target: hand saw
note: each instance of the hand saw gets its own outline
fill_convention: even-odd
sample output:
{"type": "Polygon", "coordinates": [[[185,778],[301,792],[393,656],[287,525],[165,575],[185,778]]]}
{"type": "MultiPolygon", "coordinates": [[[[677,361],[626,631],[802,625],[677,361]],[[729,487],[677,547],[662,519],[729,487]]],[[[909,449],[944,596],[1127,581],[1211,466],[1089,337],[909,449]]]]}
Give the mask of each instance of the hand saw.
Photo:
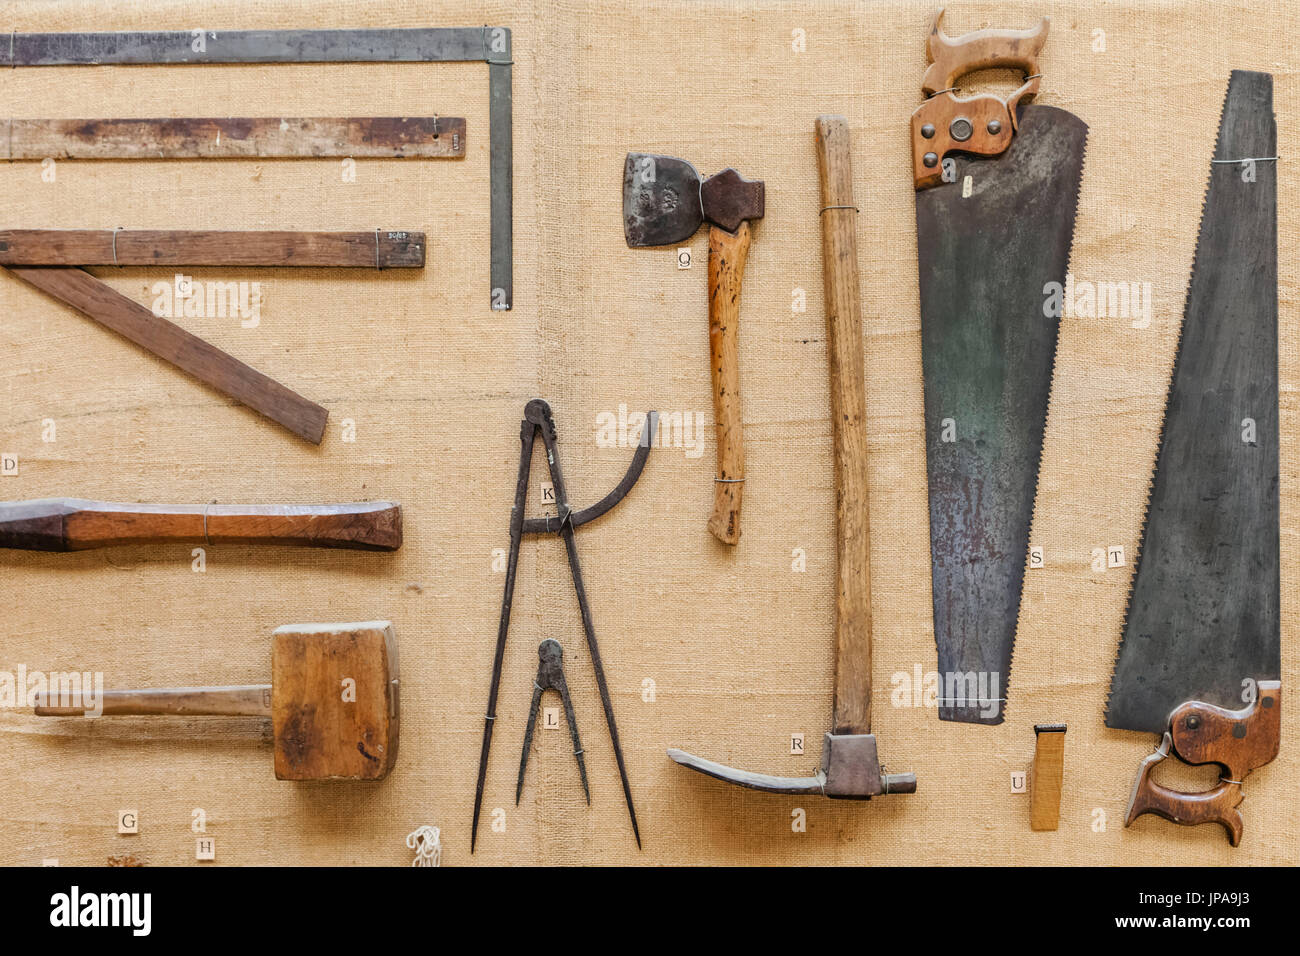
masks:
{"type": "Polygon", "coordinates": [[[1133,789],[1125,826],[1148,811],[1185,826],[1211,822],[1224,826],[1233,847],[1241,840],[1242,779],[1279,753],[1280,719],[1279,415],[1277,365],[1276,129],[1270,74],[1234,71],[1230,78],[1214,154],[1142,539],[1105,719],[1109,727],[1161,734],[1160,748],[1143,762],[1133,789]],[[1218,764],[1224,772],[1218,786],[1201,793],[1177,792],[1152,782],[1151,771],[1171,753],[1190,765],[1218,764]]]}
{"type": "Polygon", "coordinates": [[[926,45],[930,64],[922,85],[929,99],[914,112],[911,123],[918,244],[934,618],[940,680],[939,719],[988,724],[1001,723],[1018,614],[1059,323],[1046,295],[1051,283],[1065,284],[1088,127],[1080,119],[1059,108],[1021,103],[1040,86],[1036,59],[1047,37],[1048,19],[1028,31],[983,30],[953,39],[941,32],[941,10],[926,45]],[[959,97],[954,85],[963,75],[989,68],[1014,68],[1026,75],[1022,85],[1005,99],[990,93],[959,97]]]}

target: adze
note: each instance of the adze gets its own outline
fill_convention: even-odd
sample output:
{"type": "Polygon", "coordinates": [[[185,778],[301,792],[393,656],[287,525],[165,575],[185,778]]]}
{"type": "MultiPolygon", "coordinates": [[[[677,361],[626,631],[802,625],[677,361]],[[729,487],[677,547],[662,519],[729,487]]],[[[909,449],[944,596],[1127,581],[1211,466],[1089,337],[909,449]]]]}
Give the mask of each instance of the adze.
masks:
{"type": "Polygon", "coordinates": [[[926,47],[930,63],[921,87],[929,98],[912,114],[911,125],[917,234],[934,622],[940,685],[939,719],[989,725],[1002,723],[1027,554],[1060,317],[1048,290],[1065,287],[1088,127],[1078,117],[1058,108],[1021,102],[1039,89],[1037,55],[1047,37],[1048,21],[1026,31],[985,30],[952,39],[944,35],[937,16],[926,47]],[[1023,72],[1024,82],[1005,100],[990,93],[961,98],[952,87],[963,75],[995,66],[1023,72]]]}
{"type": "Polygon", "coordinates": [[[629,247],[661,246],[688,240],[706,220],[710,224],[708,279],[711,367],[717,448],[717,475],[714,480],[714,506],[707,528],[721,542],[732,545],[738,542],[745,470],[738,351],[739,309],[741,287],[751,240],[750,220],[762,219],[765,209],[765,183],[745,179],[731,167],[704,180],[691,163],[671,157],[633,152],[626,155],[623,183],[624,234],[629,247]]]}
{"type": "Polygon", "coordinates": [[[278,780],[378,780],[388,775],[396,760],[399,736],[399,685],[397,644],[392,624],[384,620],[358,623],[285,625],[272,635],[271,684],[103,691],[101,696],[60,690],[36,694],[35,714],[47,717],[119,716],[241,716],[271,718],[275,775],[278,780]]]}
{"type": "Polygon", "coordinates": [[[1125,825],[1150,812],[1181,825],[1218,823],[1235,847],[1242,837],[1243,778],[1276,758],[1280,748],[1281,710],[1277,205],[1276,132],[1272,75],[1234,70],[1229,83],[1214,154],[1137,563],[1105,717],[1106,726],[1161,735],[1160,747],[1143,761],[1133,788],[1125,825]],[[1218,785],[1201,793],[1178,792],[1152,781],[1152,770],[1171,755],[1191,765],[1216,764],[1222,769],[1218,785]]]}
{"type": "Polygon", "coordinates": [[[887,773],[878,756],[876,736],[870,732],[871,700],[871,614],[866,415],[862,322],[857,270],[856,227],[849,125],[841,116],[820,116],[816,123],[818,163],[821,179],[823,259],[831,388],[831,409],[836,497],[837,589],[835,624],[835,668],[832,730],[825,735],[820,771],[813,776],[789,778],[739,770],[671,748],[667,754],[676,762],[710,776],[751,789],[788,794],[819,794],[838,799],[866,799],[883,794],[916,792],[914,773],[887,773]]]}
{"type": "Polygon", "coordinates": [[[471,853],[475,848],[505,649],[523,534],[558,533],[564,541],[586,640],[588,646],[635,839],[639,848],[641,841],[614,714],[578,558],[574,529],[607,513],[630,491],[642,472],[658,427],[658,413],[648,412],[638,448],[620,484],[597,503],[578,512],[571,509],[559,462],[556,431],[551,410],[545,400],[533,399],[526,404],[520,433],[521,451],[515,499],[511,513],[509,554],[478,770],[471,836],[471,853]],[[556,517],[524,519],[533,450],[538,431],[541,435],[555,496],[556,517]]]}

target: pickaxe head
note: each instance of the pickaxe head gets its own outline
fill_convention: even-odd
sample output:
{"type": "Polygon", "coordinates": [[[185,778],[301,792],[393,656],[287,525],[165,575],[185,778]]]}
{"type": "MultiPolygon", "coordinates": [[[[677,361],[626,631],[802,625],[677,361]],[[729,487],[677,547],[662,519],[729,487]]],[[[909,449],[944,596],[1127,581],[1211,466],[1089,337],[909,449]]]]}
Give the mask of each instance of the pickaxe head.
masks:
{"type": "Polygon", "coordinates": [[[679,764],[724,781],[755,790],[789,794],[818,794],[835,799],[852,799],[867,800],[874,796],[893,793],[915,793],[916,778],[914,773],[888,774],[879,762],[875,734],[842,734],[826,733],[820,772],[810,777],[784,777],[739,770],[694,756],[681,750],[670,749],[667,754],[679,764]]]}
{"type": "Polygon", "coordinates": [[[703,181],[693,164],[680,159],[652,154],[628,153],[625,163],[623,201],[625,236],[629,247],[659,246],[677,243],[690,238],[705,221],[734,233],[743,221],[763,218],[765,202],[764,181],[747,180],[731,167],[703,181]]]}

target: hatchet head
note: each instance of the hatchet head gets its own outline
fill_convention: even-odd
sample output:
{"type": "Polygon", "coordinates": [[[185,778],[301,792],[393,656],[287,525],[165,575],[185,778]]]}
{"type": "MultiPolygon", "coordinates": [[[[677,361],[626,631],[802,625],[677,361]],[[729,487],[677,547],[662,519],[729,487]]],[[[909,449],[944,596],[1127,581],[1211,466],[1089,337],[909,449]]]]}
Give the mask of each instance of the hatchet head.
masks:
{"type": "Polygon", "coordinates": [[[357,623],[285,625],[273,632],[271,662],[271,706],[275,775],[278,780],[371,780],[384,778],[395,763],[399,734],[399,688],[397,647],[394,630],[389,621],[357,623]]]}
{"type": "Polygon", "coordinates": [[[764,215],[765,189],[763,181],[747,180],[731,167],[705,180],[691,163],[674,157],[634,152],[626,156],[623,186],[623,202],[625,237],[629,247],[663,246],[689,239],[705,221],[734,233],[743,221],[758,219],[764,215]]]}

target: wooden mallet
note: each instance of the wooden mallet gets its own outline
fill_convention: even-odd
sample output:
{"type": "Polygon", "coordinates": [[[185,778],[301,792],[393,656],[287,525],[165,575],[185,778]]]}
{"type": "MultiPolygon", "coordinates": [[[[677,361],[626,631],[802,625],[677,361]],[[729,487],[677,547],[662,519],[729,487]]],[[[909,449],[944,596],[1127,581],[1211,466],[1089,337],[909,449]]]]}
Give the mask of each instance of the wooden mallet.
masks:
{"type": "Polygon", "coordinates": [[[285,625],[272,633],[272,683],[267,685],[104,691],[100,702],[89,700],[84,694],[60,697],[37,694],[36,716],[83,717],[101,703],[103,716],[248,716],[272,718],[275,774],[279,780],[377,780],[387,775],[396,760],[399,732],[399,688],[397,646],[392,624],[384,620],[362,623],[285,625]]]}

